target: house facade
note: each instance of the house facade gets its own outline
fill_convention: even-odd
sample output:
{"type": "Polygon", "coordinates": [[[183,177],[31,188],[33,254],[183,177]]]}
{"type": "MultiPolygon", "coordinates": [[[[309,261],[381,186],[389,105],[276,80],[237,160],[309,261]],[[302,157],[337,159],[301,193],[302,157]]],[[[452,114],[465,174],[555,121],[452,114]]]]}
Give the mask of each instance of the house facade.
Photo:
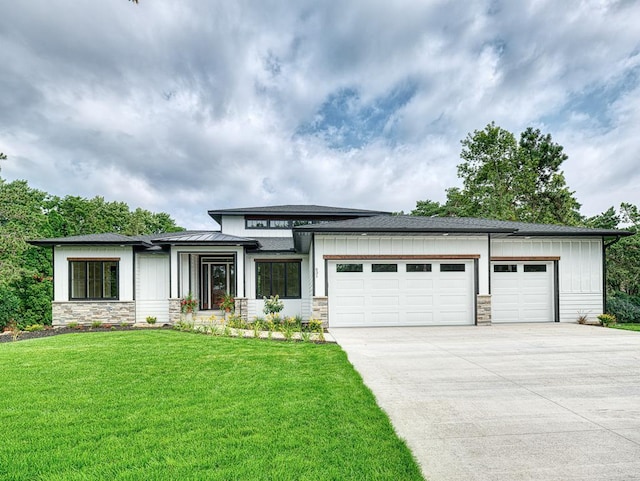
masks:
{"type": "Polygon", "coordinates": [[[54,248],[54,297],[52,305],[54,324],[105,322],[144,323],[148,316],[156,317],[158,323],[175,323],[181,319],[180,300],[190,294],[198,300],[201,317],[219,313],[219,304],[225,294],[234,296],[237,314],[248,320],[263,314],[263,298],[278,294],[285,304],[283,314],[322,320],[329,327],[467,325],[512,322],[574,322],[581,313],[593,318],[604,311],[605,248],[628,232],[464,218],[397,216],[386,212],[307,205],[287,205],[208,211],[209,215],[221,226],[219,231],[191,231],[145,236],[102,234],[38,240],[31,243],[54,248]]]}

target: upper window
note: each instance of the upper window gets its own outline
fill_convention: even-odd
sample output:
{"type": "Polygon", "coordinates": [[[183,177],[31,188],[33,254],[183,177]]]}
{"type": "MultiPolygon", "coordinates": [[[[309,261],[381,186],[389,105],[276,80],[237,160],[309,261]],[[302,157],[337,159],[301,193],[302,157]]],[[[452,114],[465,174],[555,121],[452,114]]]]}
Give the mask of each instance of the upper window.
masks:
{"type": "Polygon", "coordinates": [[[543,264],[535,264],[531,265],[525,264],[524,267],[524,272],[546,272],[547,270],[547,266],[543,264]]]}
{"type": "Polygon", "coordinates": [[[301,261],[260,261],[256,263],[256,298],[268,297],[277,295],[282,298],[301,298],[301,261]]]}
{"type": "Polygon", "coordinates": [[[336,267],[336,272],[363,272],[363,264],[337,264],[336,267]]]}
{"type": "Polygon", "coordinates": [[[497,273],[512,273],[517,272],[517,265],[503,264],[497,264],[499,265],[494,265],[494,272],[497,273]]]}
{"type": "Polygon", "coordinates": [[[330,222],[329,220],[306,219],[302,218],[302,219],[245,219],[245,225],[247,229],[290,229],[296,226],[301,226],[313,224],[320,224],[330,222]]]}
{"type": "Polygon", "coordinates": [[[261,228],[268,228],[268,220],[257,220],[250,219],[246,220],[246,228],[260,229],[261,228]]]}
{"type": "Polygon", "coordinates": [[[397,264],[372,264],[372,272],[376,273],[389,272],[397,272],[397,264]]]}
{"type": "Polygon", "coordinates": [[[99,260],[101,261],[90,260],[84,261],[80,260],[78,261],[70,261],[70,298],[78,300],[83,299],[118,299],[119,294],[118,277],[118,272],[119,262],[116,260],[99,260]]]}
{"type": "Polygon", "coordinates": [[[431,272],[432,270],[432,265],[430,264],[406,264],[406,272],[431,272]]]}
{"type": "Polygon", "coordinates": [[[465,270],[465,264],[440,264],[440,272],[464,272],[465,270]]]}

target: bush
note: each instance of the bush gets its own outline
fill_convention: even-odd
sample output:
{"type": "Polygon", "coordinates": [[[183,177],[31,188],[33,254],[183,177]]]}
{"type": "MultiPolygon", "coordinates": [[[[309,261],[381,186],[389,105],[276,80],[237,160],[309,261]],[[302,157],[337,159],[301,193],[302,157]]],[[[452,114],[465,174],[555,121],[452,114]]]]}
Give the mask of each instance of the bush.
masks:
{"type": "Polygon", "coordinates": [[[608,314],[602,314],[598,316],[597,316],[602,326],[607,327],[616,324],[616,318],[614,315],[608,314]]]}
{"type": "Polygon", "coordinates": [[[20,307],[20,300],[13,291],[5,287],[0,287],[0,331],[9,325],[11,321],[15,321],[20,307]]]}
{"type": "Polygon", "coordinates": [[[637,297],[631,296],[621,292],[616,292],[608,297],[606,308],[607,312],[615,316],[619,322],[626,323],[640,322],[640,301],[637,297]]]}

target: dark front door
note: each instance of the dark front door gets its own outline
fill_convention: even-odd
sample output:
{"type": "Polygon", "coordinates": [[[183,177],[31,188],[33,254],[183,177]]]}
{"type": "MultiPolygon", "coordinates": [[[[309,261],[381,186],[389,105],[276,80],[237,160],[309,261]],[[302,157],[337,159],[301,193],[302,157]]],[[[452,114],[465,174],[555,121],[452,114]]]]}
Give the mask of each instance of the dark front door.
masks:
{"type": "Polygon", "coordinates": [[[235,295],[235,279],[234,266],[233,262],[222,262],[217,260],[203,259],[201,266],[201,310],[212,310],[217,309],[225,294],[235,295]]]}

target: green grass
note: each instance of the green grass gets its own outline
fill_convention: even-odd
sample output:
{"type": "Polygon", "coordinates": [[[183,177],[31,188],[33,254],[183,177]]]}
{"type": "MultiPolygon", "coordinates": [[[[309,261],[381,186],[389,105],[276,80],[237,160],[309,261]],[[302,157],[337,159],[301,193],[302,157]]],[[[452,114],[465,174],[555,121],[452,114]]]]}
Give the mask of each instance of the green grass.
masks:
{"type": "Polygon", "coordinates": [[[424,478],[406,446],[395,434],[386,415],[375,405],[375,400],[338,346],[223,338],[159,330],[103,333],[79,333],[0,345],[0,480],[13,480],[419,480],[424,478]]]}
{"type": "Polygon", "coordinates": [[[628,330],[633,331],[640,331],[640,323],[617,323],[611,326],[609,326],[618,329],[628,330]]]}

